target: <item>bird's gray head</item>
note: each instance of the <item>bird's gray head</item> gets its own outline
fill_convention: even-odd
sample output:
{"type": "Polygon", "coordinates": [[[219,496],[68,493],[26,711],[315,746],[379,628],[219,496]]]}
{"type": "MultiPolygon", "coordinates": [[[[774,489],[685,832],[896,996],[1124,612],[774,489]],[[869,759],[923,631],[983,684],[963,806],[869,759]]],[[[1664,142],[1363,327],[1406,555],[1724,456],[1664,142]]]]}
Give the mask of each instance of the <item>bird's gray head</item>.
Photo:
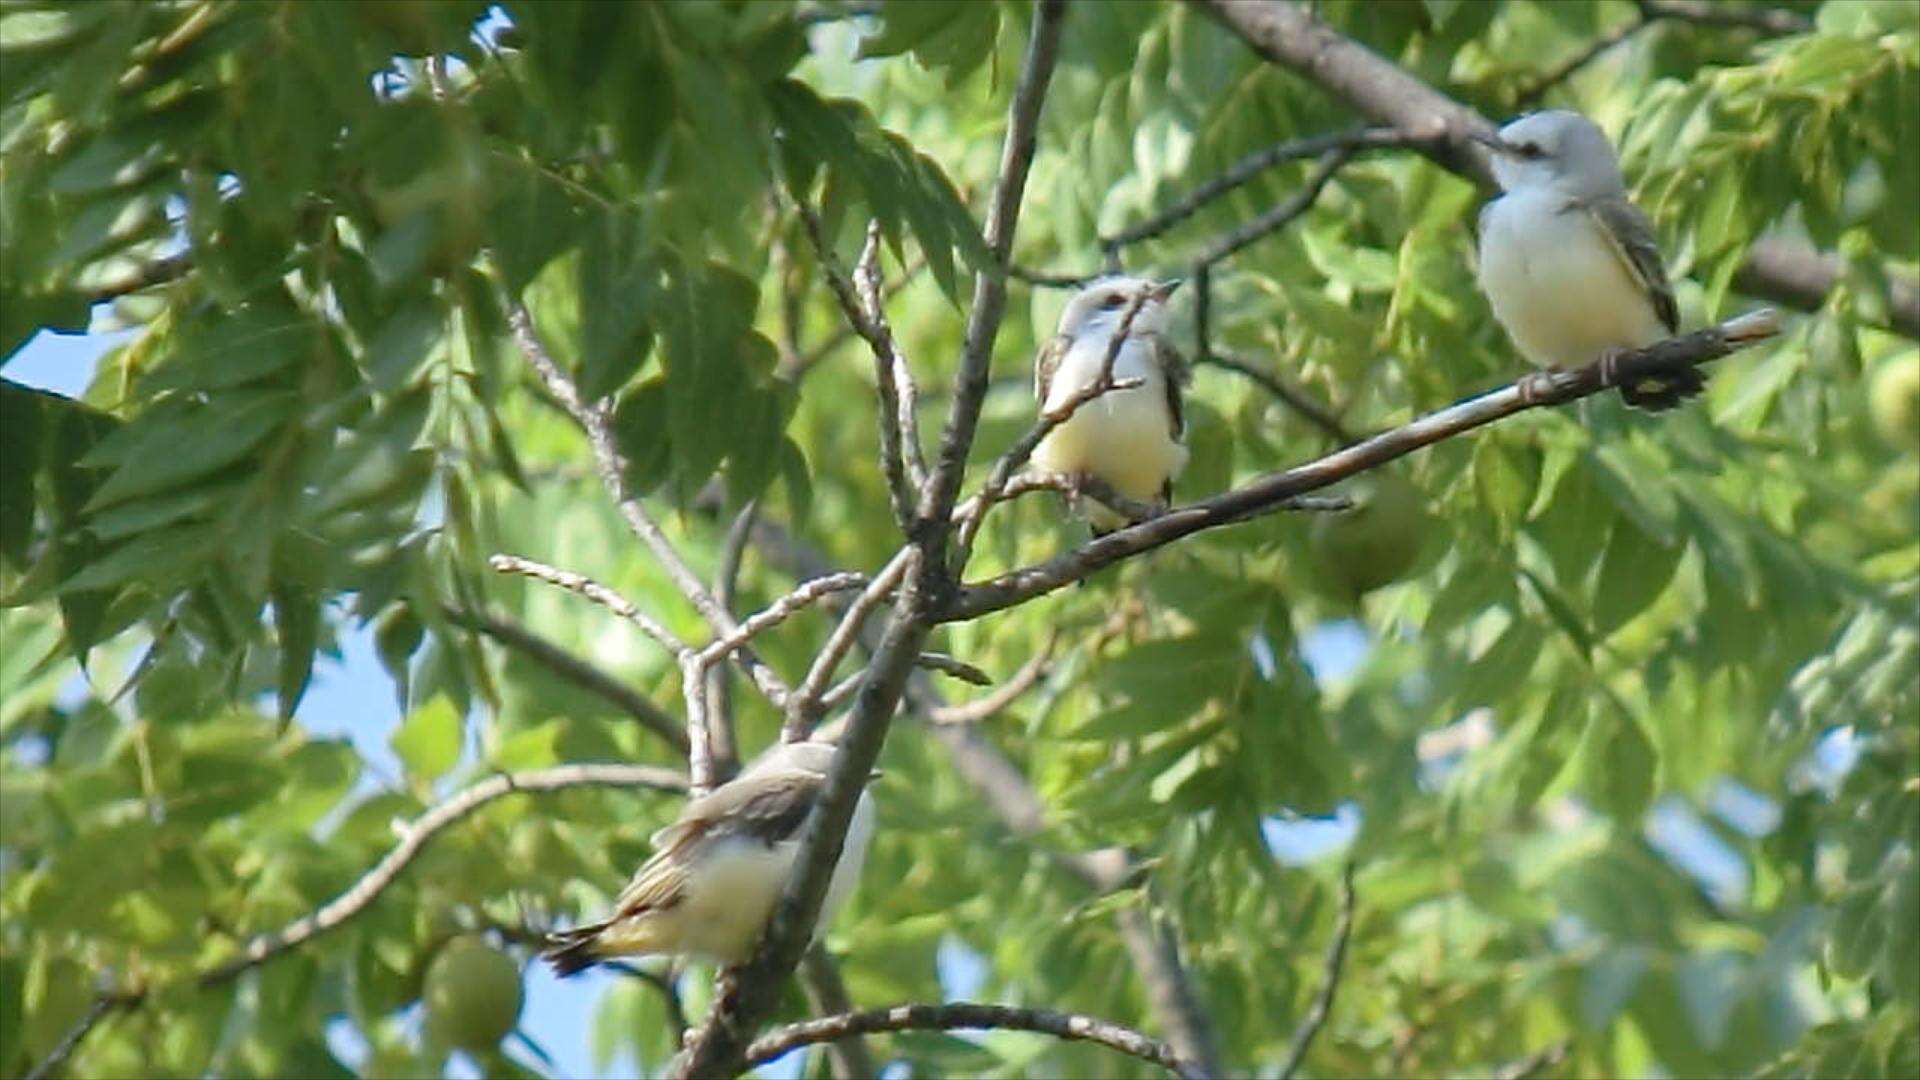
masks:
{"type": "Polygon", "coordinates": [[[1492,171],[1503,190],[1549,184],[1583,196],[1614,194],[1624,191],[1624,182],[1613,148],[1602,130],[1584,115],[1565,110],[1550,110],[1527,114],[1504,125],[1496,136],[1477,138],[1489,148],[1492,171]]]}
{"type": "Polygon", "coordinates": [[[1130,334],[1163,332],[1166,328],[1168,299],[1180,283],[1179,278],[1159,283],[1139,277],[1114,275],[1098,279],[1087,285],[1068,302],[1059,319],[1058,333],[1072,338],[1091,332],[1105,336],[1116,331],[1133,301],[1142,294],[1146,296],[1131,324],[1130,334]]]}
{"type": "Polygon", "coordinates": [[[822,775],[828,774],[837,746],[831,742],[815,740],[776,744],[753,761],[747,771],[751,773],[796,770],[822,775]]]}

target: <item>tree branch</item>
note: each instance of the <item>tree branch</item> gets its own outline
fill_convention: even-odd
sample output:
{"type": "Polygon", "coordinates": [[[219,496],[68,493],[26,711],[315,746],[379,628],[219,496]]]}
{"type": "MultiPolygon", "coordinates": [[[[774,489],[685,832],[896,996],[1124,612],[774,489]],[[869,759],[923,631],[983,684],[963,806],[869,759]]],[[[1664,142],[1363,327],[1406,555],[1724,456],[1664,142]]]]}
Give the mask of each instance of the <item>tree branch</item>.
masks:
{"type": "MultiPolygon", "coordinates": [[[[1191,0],[1241,37],[1260,55],[1309,79],[1373,121],[1416,136],[1415,146],[1437,163],[1486,187],[1494,186],[1483,150],[1471,141],[1472,135],[1491,132],[1493,124],[1475,111],[1437,91],[1386,58],[1327,26],[1306,6],[1271,0],[1191,0]]],[[[1837,278],[1837,260],[1790,241],[1763,239],[1754,243],[1734,282],[1743,292],[1802,310],[1818,310],[1837,278]]],[[[1767,29],[1753,19],[1777,21],[1754,9],[1737,9],[1685,0],[1653,0],[1663,18],[1732,22],[1767,29]]],[[[1920,284],[1896,281],[1889,322],[1896,331],[1920,338],[1920,284]]]]}
{"type": "Polygon", "coordinates": [[[1771,310],[1761,309],[1708,328],[1561,373],[1534,372],[1517,382],[1450,406],[1301,466],[1264,476],[1240,487],[1107,534],[1044,563],[1019,569],[984,583],[962,586],[939,614],[943,621],[965,621],[1009,607],[1072,583],[1104,567],[1194,533],[1267,513],[1291,499],[1327,486],[1421,448],[1528,409],[1562,404],[1683,365],[1698,365],[1779,333],[1778,318],[1771,310]]]}
{"type": "MultiPolygon", "coordinates": [[[[730,1075],[742,1067],[744,1048],[753,1031],[775,1005],[810,936],[856,800],[866,784],[907,681],[950,583],[943,567],[949,520],[984,396],[991,353],[1005,307],[1005,283],[990,271],[977,274],[961,359],[937,460],[922,489],[918,517],[905,550],[905,579],[858,696],[831,769],[802,838],[795,866],[755,958],[745,964],[724,968],[717,982],[713,1009],[666,1070],[671,1077],[730,1075]]],[[[1058,55],[1064,0],[1038,0],[1032,33],[1012,101],[998,179],[989,204],[984,241],[996,265],[1005,263],[1034,150],[1038,119],[1058,55]]]]}
{"type": "MultiPolygon", "coordinates": [[[[1732,283],[1739,291],[1801,310],[1813,311],[1821,308],[1845,268],[1842,258],[1818,251],[1806,243],[1778,235],[1757,239],[1748,249],[1747,259],[1736,272],[1732,283]]],[[[1920,339],[1920,279],[1890,273],[1887,277],[1888,325],[1906,337],[1920,339]]]]}
{"type": "Polygon", "coordinates": [[[954,1003],[942,1005],[914,1004],[850,1013],[787,1025],[755,1041],[746,1051],[747,1065],[767,1063],[798,1047],[852,1035],[898,1031],[976,1029],[1033,1031],[1064,1039],[1088,1041],[1157,1065],[1180,1077],[1204,1077],[1202,1070],[1180,1059],[1168,1045],[1113,1022],[1078,1014],[977,1003],[954,1003]]]}
{"type": "MultiPolygon", "coordinates": [[[[921,492],[920,518],[940,538],[931,556],[931,573],[944,570],[944,536],[964,471],[987,386],[992,347],[1004,314],[1006,291],[1004,281],[994,273],[977,275],[950,407],[934,468],[921,492]]],[[[1056,61],[1065,7],[1064,0],[1036,0],[1033,33],[1010,110],[999,170],[989,206],[983,238],[994,265],[1007,264],[1030,167],[1036,147],[1039,117],[1056,61]]]]}
{"type": "Polygon", "coordinates": [[[879,268],[879,234],[877,221],[869,224],[868,246],[855,269],[854,278],[866,317],[885,337],[889,345],[885,365],[876,354],[876,384],[891,384],[895,419],[893,423],[908,481],[916,489],[925,482],[927,470],[918,424],[918,388],[910,365],[900,351],[887,320],[884,304],[885,292],[879,268]]]}
{"type": "Polygon", "coordinates": [[[1337,147],[1322,153],[1304,185],[1286,199],[1213,241],[1194,259],[1190,273],[1223,260],[1263,237],[1285,226],[1309,209],[1332,177],[1351,157],[1353,150],[1348,147],[1337,147]]]}
{"type": "Polygon", "coordinates": [[[1330,1015],[1339,985],[1353,922],[1355,899],[1353,884],[1354,864],[1350,861],[1343,866],[1339,887],[1339,910],[1334,930],[1325,955],[1321,987],[1310,1009],[1296,1030],[1286,1059],[1279,1073],[1279,1080],[1292,1080],[1312,1043],[1330,1015]]]}
{"type": "Polygon", "coordinates": [[[1516,96],[1515,104],[1523,110],[1531,108],[1550,90],[1564,82],[1597,58],[1651,26],[1655,21],[1642,6],[1635,18],[1617,26],[1589,42],[1579,51],[1545,74],[1539,77],[1516,96]]]}
{"type": "Polygon", "coordinates": [[[1649,19],[1670,19],[1712,26],[1745,28],[1776,36],[1810,32],[1814,27],[1813,21],[1798,13],[1787,9],[1736,6],[1704,0],[1636,0],[1643,17],[1649,19]]]}

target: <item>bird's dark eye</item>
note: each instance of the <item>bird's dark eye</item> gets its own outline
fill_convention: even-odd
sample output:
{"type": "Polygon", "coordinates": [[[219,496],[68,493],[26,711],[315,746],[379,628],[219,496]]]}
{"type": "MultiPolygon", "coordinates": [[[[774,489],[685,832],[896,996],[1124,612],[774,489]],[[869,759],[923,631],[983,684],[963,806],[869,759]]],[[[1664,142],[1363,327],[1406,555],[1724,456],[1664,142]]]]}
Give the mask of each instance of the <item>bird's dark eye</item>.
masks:
{"type": "Polygon", "coordinates": [[[1122,306],[1127,299],[1121,293],[1109,293],[1102,298],[1100,305],[1100,310],[1115,310],[1122,306]]]}
{"type": "Polygon", "coordinates": [[[1516,154],[1529,160],[1538,159],[1545,156],[1545,151],[1541,144],[1533,142],[1522,142],[1515,145],[1516,154]]]}

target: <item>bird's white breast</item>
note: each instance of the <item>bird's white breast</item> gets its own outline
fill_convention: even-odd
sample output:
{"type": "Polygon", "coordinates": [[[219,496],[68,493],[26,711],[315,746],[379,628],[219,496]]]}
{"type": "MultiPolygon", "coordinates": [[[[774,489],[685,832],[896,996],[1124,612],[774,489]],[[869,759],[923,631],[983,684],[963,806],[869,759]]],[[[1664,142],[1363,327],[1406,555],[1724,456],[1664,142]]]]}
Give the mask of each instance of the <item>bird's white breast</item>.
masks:
{"type": "MultiPolygon", "coordinates": [[[[1142,385],[1106,394],[1082,405],[1069,420],[1054,429],[1033,453],[1033,463],[1043,471],[1068,475],[1082,473],[1094,475],[1128,497],[1146,502],[1159,499],[1163,485],[1176,476],[1187,460],[1188,449],[1174,438],[1167,400],[1166,375],[1154,358],[1151,344],[1137,337],[1129,337],[1115,359],[1115,379],[1141,379],[1142,385]]],[[[1100,333],[1082,333],[1069,348],[1055,371],[1043,409],[1054,408],[1098,379],[1105,358],[1108,336],[1100,333]]],[[[1122,523],[1116,517],[1093,507],[1092,517],[1106,528],[1122,523]]]]}
{"type": "MultiPolygon", "coordinates": [[[[717,843],[704,854],[689,878],[683,901],[647,917],[656,922],[650,931],[679,951],[731,962],[745,960],[757,944],[776,903],[796,865],[799,847],[798,838],[769,846],[751,837],[736,837],[717,843]]],[[[863,791],[854,810],[816,925],[816,934],[830,923],[856,883],[872,836],[873,812],[871,797],[863,791]]]]}
{"type": "Polygon", "coordinates": [[[1565,209],[1568,197],[1551,189],[1535,187],[1507,193],[1489,206],[1482,219],[1479,278],[1494,313],[1520,350],[1533,364],[1572,367],[1592,362],[1608,349],[1642,347],[1667,337],[1651,301],[1587,212],[1565,209]]]}

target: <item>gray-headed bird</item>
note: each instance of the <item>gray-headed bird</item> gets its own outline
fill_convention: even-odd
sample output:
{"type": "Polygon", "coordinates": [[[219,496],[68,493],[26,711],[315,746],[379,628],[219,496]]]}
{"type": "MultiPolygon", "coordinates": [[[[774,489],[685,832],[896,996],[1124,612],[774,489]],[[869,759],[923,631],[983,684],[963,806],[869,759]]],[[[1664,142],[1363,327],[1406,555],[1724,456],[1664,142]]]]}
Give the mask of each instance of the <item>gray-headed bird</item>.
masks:
{"type": "MultiPolygon", "coordinates": [[[[1528,360],[1549,370],[1580,366],[1672,337],[1678,330],[1678,311],[1649,220],[1629,200],[1612,145],[1598,126],[1577,112],[1554,110],[1528,114],[1505,125],[1496,136],[1478,137],[1490,150],[1491,169],[1504,192],[1486,205],[1480,216],[1479,281],[1499,322],[1528,360]]],[[[1683,367],[1619,387],[1626,403],[1651,411],[1662,411],[1701,391],[1705,380],[1695,368],[1683,367]]]]}
{"type": "MultiPolygon", "coordinates": [[[[1135,299],[1143,297],[1116,357],[1112,374],[1115,380],[1139,379],[1140,385],[1114,390],[1084,403],[1037,446],[1031,460],[1038,469],[1070,478],[1093,476],[1132,500],[1165,505],[1171,501],[1171,484],[1188,459],[1182,401],[1188,367],[1166,337],[1167,301],[1179,281],[1157,283],[1137,277],[1109,276],[1087,285],[1063,308],[1056,335],[1041,348],[1035,363],[1035,391],[1042,413],[1053,410],[1100,379],[1109,346],[1135,299]]],[[[1128,523],[1119,514],[1094,502],[1085,508],[1097,535],[1128,523]]]]}
{"type": "MultiPolygon", "coordinates": [[[[777,745],[733,780],[688,803],[675,823],[653,835],[654,852],[615,901],[613,914],[606,920],[555,933],[545,957],[561,975],[570,975],[596,963],[621,956],[672,954],[732,963],[749,959],[796,864],[800,838],[822,792],[835,749],[832,743],[814,741],[777,745]]],[[[871,795],[861,792],[815,926],[827,926],[857,880],[874,827],[871,795]]]]}

